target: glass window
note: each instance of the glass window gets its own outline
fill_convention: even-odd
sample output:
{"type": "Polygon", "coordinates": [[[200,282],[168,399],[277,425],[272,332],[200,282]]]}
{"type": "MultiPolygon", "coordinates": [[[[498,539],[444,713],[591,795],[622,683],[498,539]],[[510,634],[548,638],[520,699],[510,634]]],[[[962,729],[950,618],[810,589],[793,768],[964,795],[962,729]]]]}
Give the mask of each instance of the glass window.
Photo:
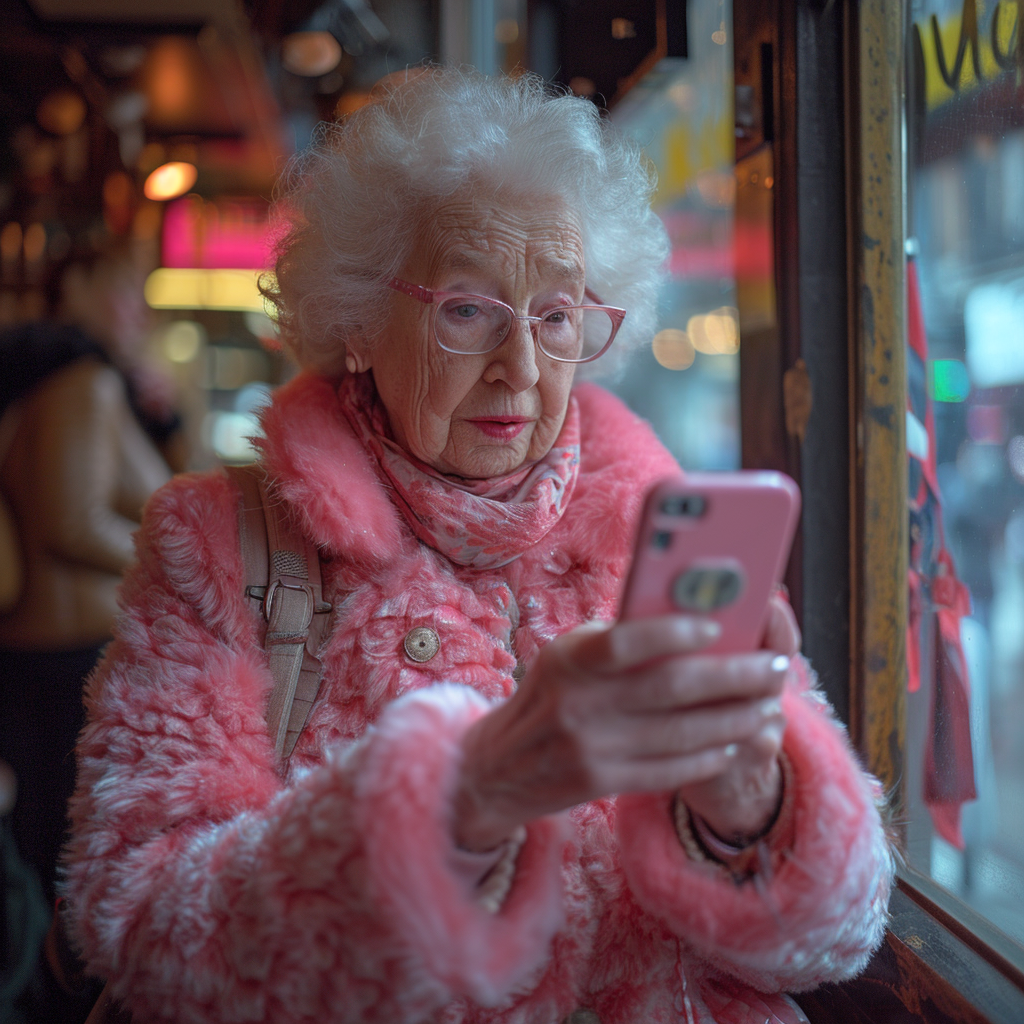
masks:
{"type": "Polygon", "coordinates": [[[907,423],[911,546],[907,771],[909,812],[908,847],[911,864],[969,903],[1010,936],[1024,942],[1024,106],[1020,82],[1024,73],[1024,4],[986,0],[912,0],[908,36],[908,400],[907,423]]]}
{"type": "MultiPolygon", "coordinates": [[[[651,346],[635,354],[621,381],[611,385],[636,411],[653,423],[661,438],[685,468],[725,470],[740,466],[738,391],[739,315],[737,311],[738,233],[734,225],[736,197],[731,0],[693,0],[687,6],[687,59],[664,58],[615,106],[611,118],[642,146],[658,172],[658,189],[653,207],[665,222],[671,241],[670,276],[661,296],[659,330],[651,346]]],[[[743,252],[756,273],[770,278],[770,237],[748,239],[743,252]]]]}

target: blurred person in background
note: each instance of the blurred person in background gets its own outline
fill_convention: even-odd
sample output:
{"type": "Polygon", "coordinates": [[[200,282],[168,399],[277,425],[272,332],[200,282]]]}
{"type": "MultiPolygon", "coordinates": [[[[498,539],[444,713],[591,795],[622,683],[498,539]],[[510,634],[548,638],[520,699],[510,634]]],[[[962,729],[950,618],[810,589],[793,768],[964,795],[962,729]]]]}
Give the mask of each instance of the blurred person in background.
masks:
{"type": "Polygon", "coordinates": [[[75,253],[52,279],[51,318],[16,326],[0,334],[0,490],[14,548],[3,556],[9,599],[0,620],[0,757],[8,762],[17,778],[18,798],[10,819],[21,857],[36,871],[52,903],[57,860],[65,832],[66,804],[74,786],[74,743],[83,722],[82,683],[112,634],[119,578],[134,557],[133,538],[146,499],[172,475],[169,460],[179,462],[181,451],[171,383],[145,361],[148,314],[142,290],[143,273],[129,248],[75,253]]]}

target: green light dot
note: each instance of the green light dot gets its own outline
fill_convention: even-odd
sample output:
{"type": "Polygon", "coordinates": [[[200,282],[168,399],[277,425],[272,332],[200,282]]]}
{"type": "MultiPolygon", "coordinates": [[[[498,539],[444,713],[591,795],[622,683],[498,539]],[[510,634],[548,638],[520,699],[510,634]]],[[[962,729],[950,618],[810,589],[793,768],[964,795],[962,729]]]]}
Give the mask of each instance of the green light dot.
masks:
{"type": "Polygon", "coordinates": [[[937,359],[932,362],[932,394],[935,401],[940,402],[959,403],[966,399],[970,391],[970,381],[967,369],[963,362],[953,359],[937,359]]]}

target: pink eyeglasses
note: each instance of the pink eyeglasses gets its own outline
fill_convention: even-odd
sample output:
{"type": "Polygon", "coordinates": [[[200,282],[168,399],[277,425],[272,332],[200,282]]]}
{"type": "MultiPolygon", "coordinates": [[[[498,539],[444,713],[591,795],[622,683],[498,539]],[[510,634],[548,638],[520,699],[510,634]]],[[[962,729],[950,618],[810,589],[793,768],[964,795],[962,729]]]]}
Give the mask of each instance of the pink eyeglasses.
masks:
{"type": "Polygon", "coordinates": [[[506,303],[478,294],[435,291],[394,278],[388,283],[390,287],[432,307],[432,328],[435,339],[443,350],[457,354],[480,355],[498,348],[508,336],[515,321],[520,320],[529,324],[536,343],[542,352],[553,360],[570,363],[585,363],[599,358],[611,345],[626,315],[625,309],[604,305],[587,290],[586,297],[595,299],[593,304],[556,307],[539,316],[520,316],[506,303]]]}

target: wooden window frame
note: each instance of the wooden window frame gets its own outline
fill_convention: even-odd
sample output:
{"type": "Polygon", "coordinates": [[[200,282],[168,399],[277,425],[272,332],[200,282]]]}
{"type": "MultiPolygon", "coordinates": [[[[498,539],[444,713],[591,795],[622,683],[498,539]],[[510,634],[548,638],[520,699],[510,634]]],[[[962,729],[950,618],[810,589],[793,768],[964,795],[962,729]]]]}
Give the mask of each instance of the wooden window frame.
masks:
{"type": "MultiPolygon", "coordinates": [[[[737,173],[759,148],[770,146],[776,181],[773,217],[777,326],[741,345],[741,433],[744,465],[784,469],[801,482],[804,498],[802,525],[787,579],[804,630],[805,648],[866,766],[881,779],[891,796],[892,816],[905,842],[906,731],[907,513],[903,72],[907,0],[775,0],[769,3],[734,0],[735,84],[758,115],[738,130],[737,173]],[[794,379],[810,393],[810,419],[794,414],[794,379]]],[[[861,978],[798,997],[813,1022],[1020,1024],[1024,1019],[1024,949],[921,872],[900,869],[886,940],[861,978]]]]}

